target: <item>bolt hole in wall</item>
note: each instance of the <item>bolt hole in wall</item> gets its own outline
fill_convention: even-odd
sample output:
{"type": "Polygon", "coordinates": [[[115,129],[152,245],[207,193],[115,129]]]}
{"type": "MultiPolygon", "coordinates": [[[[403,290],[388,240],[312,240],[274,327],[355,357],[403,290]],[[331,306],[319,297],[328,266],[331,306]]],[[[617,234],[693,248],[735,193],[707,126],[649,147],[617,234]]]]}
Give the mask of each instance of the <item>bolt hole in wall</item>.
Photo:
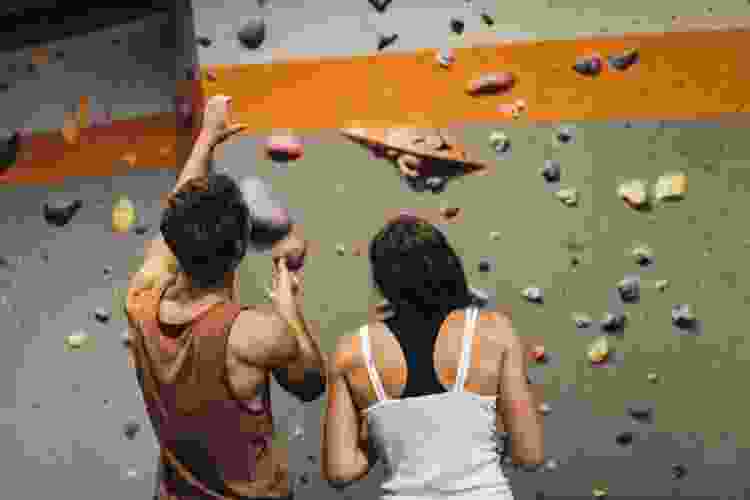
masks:
{"type": "MultiPolygon", "coordinates": [[[[750,299],[746,261],[750,244],[743,217],[750,177],[744,163],[749,154],[743,129],[679,123],[563,123],[548,127],[508,121],[484,126],[459,126],[442,133],[397,134],[379,142],[414,140],[439,152],[464,150],[477,162],[495,171],[490,175],[422,175],[419,170],[435,159],[424,153],[381,157],[337,134],[312,134],[291,140],[245,137],[226,147],[216,165],[238,176],[246,172],[241,166],[262,146],[277,152],[257,162],[256,170],[304,214],[306,231],[320,248],[306,274],[306,313],[324,325],[323,347],[330,352],[337,336],[361,325],[378,296],[369,288],[366,252],[357,251],[382,224],[386,214],[402,208],[434,215],[463,259],[469,281],[489,307],[510,304],[519,336],[538,339],[532,352],[532,383],[543,385],[549,460],[543,472],[525,473],[508,469],[519,498],[662,497],[742,498],[744,456],[739,456],[750,440],[743,418],[744,410],[732,391],[748,357],[740,315],[750,299]],[[331,158],[354,168],[329,169],[331,158]],[[447,134],[461,147],[444,148],[447,134]]],[[[140,172],[110,181],[102,197],[103,180],[72,180],[57,188],[4,186],[3,199],[8,205],[7,229],[15,236],[2,249],[2,318],[10,318],[6,352],[23,360],[22,367],[9,361],[16,397],[15,423],[23,437],[36,432],[47,448],[28,443],[31,469],[57,457],[57,470],[44,469],[62,482],[94,468],[110,489],[122,488],[121,481],[148,481],[152,465],[140,457],[151,457],[153,437],[134,393],[132,371],[120,364],[123,342],[122,291],[128,274],[140,264],[139,252],[158,221],[158,198],[173,180],[169,173],[140,172]],[[40,363],[56,376],[50,385],[39,379],[40,363]],[[69,424],[63,438],[42,430],[69,424]],[[105,446],[106,462],[98,465],[95,448],[105,446]],[[122,468],[122,478],[104,467],[122,468]],[[81,252],[82,245],[97,251],[81,252]]],[[[262,282],[268,267],[264,259],[248,257],[242,267],[242,300],[253,304],[264,300],[262,282]]],[[[320,419],[289,418],[292,442],[304,434],[313,458],[320,440],[313,437],[320,419]]],[[[612,61],[585,58],[569,68],[588,76],[612,61]]],[[[303,470],[298,491],[313,498],[322,486],[303,470]]],[[[431,173],[469,172],[432,163],[431,173]]],[[[488,78],[478,83],[501,88],[507,78],[488,78]]],[[[526,104],[515,102],[509,114],[522,114],[526,104]]],[[[4,151],[16,151],[11,133],[4,151]]]]}

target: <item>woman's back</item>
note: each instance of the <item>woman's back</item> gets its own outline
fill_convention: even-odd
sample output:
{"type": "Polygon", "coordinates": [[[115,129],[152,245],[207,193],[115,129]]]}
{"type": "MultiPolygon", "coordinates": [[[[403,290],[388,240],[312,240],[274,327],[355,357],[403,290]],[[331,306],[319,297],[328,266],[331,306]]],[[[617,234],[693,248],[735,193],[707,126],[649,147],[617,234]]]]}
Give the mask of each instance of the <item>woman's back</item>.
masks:
{"type": "Polygon", "coordinates": [[[450,314],[436,335],[428,331],[399,331],[395,324],[395,332],[385,324],[378,323],[363,327],[353,341],[352,350],[361,352],[362,364],[350,372],[350,383],[355,403],[367,420],[369,436],[386,465],[385,498],[402,500],[435,498],[512,499],[510,488],[500,466],[501,443],[498,439],[497,411],[496,407],[501,361],[504,351],[503,326],[510,328],[509,320],[495,313],[481,313],[474,308],[450,314]]]}

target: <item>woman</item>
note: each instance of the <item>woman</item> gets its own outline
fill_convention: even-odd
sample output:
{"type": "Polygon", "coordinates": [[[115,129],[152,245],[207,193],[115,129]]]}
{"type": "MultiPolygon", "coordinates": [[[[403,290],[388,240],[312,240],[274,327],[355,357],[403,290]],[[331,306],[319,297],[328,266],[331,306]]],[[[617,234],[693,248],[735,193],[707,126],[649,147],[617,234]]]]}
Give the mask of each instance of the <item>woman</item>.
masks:
{"type": "Polygon", "coordinates": [[[329,367],[329,395],[323,435],[323,474],[333,487],[344,487],[364,477],[380,457],[386,465],[383,500],[420,500],[448,498],[467,500],[510,500],[514,497],[500,466],[501,433],[509,432],[513,462],[534,466],[543,462],[542,427],[527,383],[525,354],[521,342],[514,333],[508,315],[477,311],[460,260],[441,233],[426,221],[410,216],[400,216],[379,232],[370,244],[369,255],[374,283],[392,306],[392,317],[363,326],[357,334],[341,338],[329,367]]]}

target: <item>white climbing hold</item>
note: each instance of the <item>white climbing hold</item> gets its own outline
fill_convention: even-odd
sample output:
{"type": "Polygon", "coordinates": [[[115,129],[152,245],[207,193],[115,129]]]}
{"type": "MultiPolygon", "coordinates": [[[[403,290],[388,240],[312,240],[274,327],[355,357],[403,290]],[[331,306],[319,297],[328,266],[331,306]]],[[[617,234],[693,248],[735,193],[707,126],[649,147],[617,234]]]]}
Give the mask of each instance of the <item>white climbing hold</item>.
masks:
{"type": "Polygon", "coordinates": [[[674,173],[660,176],[653,189],[654,198],[658,201],[669,201],[682,199],[687,191],[687,176],[683,173],[674,173]]]}
{"type": "Polygon", "coordinates": [[[82,331],[80,331],[70,335],[66,338],[66,343],[70,348],[74,349],[78,349],[84,347],[88,343],[90,338],[89,335],[82,331]]]}
{"type": "Polygon", "coordinates": [[[647,204],[648,200],[648,195],[645,182],[637,179],[626,182],[620,185],[617,190],[618,196],[626,202],[630,206],[634,208],[640,208],[647,204]]]}
{"type": "Polygon", "coordinates": [[[346,251],[345,246],[340,244],[336,246],[336,253],[340,256],[341,256],[345,255],[346,251]]]}
{"type": "Polygon", "coordinates": [[[499,240],[501,236],[500,232],[495,231],[491,231],[489,236],[490,238],[490,240],[495,241],[499,240]]]}
{"type": "Polygon", "coordinates": [[[564,188],[556,191],[556,197],[566,205],[571,206],[577,205],[579,199],[577,190],[573,188],[564,188]]]}
{"type": "Polygon", "coordinates": [[[506,134],[500,131],[495,131],[490,134],[489,141],[490,145],[496,152],[501,153],[507,152],[510,146],[510,141],[506,134]]]}
{"type": "Polygon", "coordinates": [[[543,300],[543,293],[541,289],[537,287],[530,287],[522,290],[522,296],[531,302],[541,303],[543,300]]]}
{"type": "Polygon", "coordinates": [[[653,262],[653,252],[651,248],[645,245],[641,245],[634,248],[631,252],[631,254],[639,265],[645,265],[649,264],[653,262]]]}
{"type": "Polygon", "coordinates": [[[609,344],[608,340],[606,336],[600,336],[590,344],[587,354],[589,359],[592,363],[600,363],[606,360],[610,353],[609,344]]]}
{"type": "Polygon", "coordinates": [[[656,281],[655,286],[659,291],[664,291],[669,285],[669,281],[667,280],[660,280],[656,281]]]}

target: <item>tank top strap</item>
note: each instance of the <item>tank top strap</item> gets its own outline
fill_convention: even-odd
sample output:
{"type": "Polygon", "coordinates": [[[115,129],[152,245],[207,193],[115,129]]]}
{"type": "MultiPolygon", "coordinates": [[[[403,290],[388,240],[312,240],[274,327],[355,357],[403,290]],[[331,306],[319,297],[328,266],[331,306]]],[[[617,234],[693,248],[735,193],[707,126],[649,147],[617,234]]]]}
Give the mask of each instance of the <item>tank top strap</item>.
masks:
{"type": "Polygon", "coordinates": [[[379,402],[380,401],[388,399],[385,393],[383,385],[376,368],[370,347],[369,335],[368,330],[368,325],[363,325],[359,331],[360,340],[362,353],[365,359],[367,369],[369,378],[379,402]]]}
{"type": "Polygon", "coordinates": [[[472,307],[467,310],[465,317],[465,330],[463,336],[462,348],[458,372],[453,388],[453,392],[463,392],[467,373],[471,363],[471,357],[474,333],[476,328],[477,319],[479,314],[479,308],[472,307]]]}

